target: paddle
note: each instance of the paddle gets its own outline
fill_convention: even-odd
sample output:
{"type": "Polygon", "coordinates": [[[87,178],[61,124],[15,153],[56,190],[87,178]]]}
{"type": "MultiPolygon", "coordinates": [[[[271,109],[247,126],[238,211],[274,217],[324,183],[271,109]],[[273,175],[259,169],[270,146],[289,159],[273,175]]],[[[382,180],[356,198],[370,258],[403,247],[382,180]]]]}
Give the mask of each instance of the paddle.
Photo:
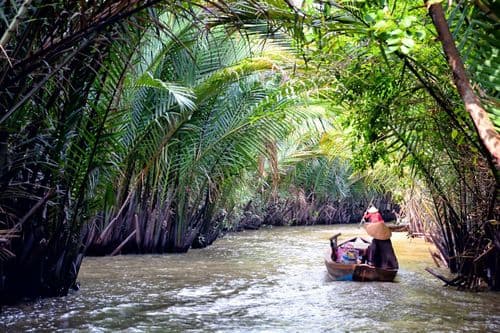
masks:
{"type": "MultiPolygon", "coordinates": [[[[359,222],[358,228],[361,228],[362,226],[365,222],[364,216],[366,213],[368,209],[368,208],[365,211],[365,213],[361,219],[360,224],[359,222]]],[[[374,197],[372,196],[370,201],[368,205],[369,206],[367,207],[371,207],[373,202],[374,197]]]]}

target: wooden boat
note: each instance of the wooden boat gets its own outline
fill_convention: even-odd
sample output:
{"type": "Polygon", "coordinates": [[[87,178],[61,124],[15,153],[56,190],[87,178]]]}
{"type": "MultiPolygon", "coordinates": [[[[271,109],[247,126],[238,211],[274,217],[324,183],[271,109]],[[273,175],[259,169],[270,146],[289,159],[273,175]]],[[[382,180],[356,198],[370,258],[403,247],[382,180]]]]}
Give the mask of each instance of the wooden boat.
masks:
{"type": "MultiPolygon", "coordinates": [[[[392,282],[397,274],[397,269],[384,269],[375,267],[367,264],[357,263],[353,263],[337,262],[332,259],[332,250],[336,250],[346,243],[355,241],[356,238],[348,240],[337,246],[336,243],[336,238],[341,234],[337,234],[331,238],[331,248],[325,252],[325,257],[324,259],[328,274],[330,279],[340,281],[359,281],[364,282],[373,281],[392,282]]],[[[370,242],[361,238],[361,240],[369,244],[370,242]]]]}

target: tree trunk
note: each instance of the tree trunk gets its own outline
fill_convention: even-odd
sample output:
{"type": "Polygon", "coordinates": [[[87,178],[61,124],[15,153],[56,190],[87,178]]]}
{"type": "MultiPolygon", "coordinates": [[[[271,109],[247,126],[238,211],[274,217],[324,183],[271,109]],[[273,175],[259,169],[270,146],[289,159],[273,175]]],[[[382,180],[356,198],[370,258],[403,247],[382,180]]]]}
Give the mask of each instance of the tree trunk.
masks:
{"type": "Polygon", "coordinates": [[[457,49],[445,18],[443,9],[441,3],[434,3],[430,5],[428,1],[424,0],[436,29],[449,65],[453,74],[453,79],[459,93],[467,111],[471,117],[473,121],[478,134],[485,147],[490,154],[497,169],[500,169],[500,136],[495,129],[488,115],[482,106],[469,81],[462,61],[459,53],[457,49]]]}

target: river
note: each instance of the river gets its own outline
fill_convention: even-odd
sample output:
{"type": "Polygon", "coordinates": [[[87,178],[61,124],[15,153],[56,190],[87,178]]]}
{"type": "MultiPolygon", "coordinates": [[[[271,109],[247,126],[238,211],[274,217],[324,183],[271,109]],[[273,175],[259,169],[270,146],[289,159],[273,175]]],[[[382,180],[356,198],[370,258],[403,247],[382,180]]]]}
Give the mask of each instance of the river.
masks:
{"type": "Polygon", "coordinates": [[[29,331],[34,332],[324,332],[500,332],[500,293],[471,293],[443,287],[441,282],[426,272],[423,268],[434,265],[428,253],[429,244],[420,239],[408,239],[405,233],[393,233],[393,243],[401,266],[395,283],[328,282],[323,260],[323,252],[328,246],[328,238],[336,232],[342,232],[341,239],[365,232],[353,225],[331,226],[265,228],[257,231],[248,231],[227,235],[206,249],[191,250],[186,254],[115,256],[117,257],[85,258],[78,277],[82,288],[66,297],[44,299],[14,307],[5,307],[0,316],[0,330],[7,332],[29,331]]]}

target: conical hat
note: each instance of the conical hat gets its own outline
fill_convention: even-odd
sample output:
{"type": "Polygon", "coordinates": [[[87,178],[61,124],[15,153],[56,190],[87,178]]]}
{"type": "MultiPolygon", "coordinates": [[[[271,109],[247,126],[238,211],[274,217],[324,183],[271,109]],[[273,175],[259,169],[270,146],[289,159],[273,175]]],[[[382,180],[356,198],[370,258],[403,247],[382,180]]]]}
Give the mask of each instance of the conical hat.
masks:
{"type": "Polygon", "coordinates": [[[372,223],[369,223],[365,224],[365,228],[368,234],[372,237],[379,240],[385,240],[390,239],[391,235],[391,230],[382,222],[376,222],[372,223]]]}
{"type": "Polygon", "coordinates": [[[369,213],[374,213],[378,212],[378,209],[374,206],[373,205],[366,211],[369,213]]]}

